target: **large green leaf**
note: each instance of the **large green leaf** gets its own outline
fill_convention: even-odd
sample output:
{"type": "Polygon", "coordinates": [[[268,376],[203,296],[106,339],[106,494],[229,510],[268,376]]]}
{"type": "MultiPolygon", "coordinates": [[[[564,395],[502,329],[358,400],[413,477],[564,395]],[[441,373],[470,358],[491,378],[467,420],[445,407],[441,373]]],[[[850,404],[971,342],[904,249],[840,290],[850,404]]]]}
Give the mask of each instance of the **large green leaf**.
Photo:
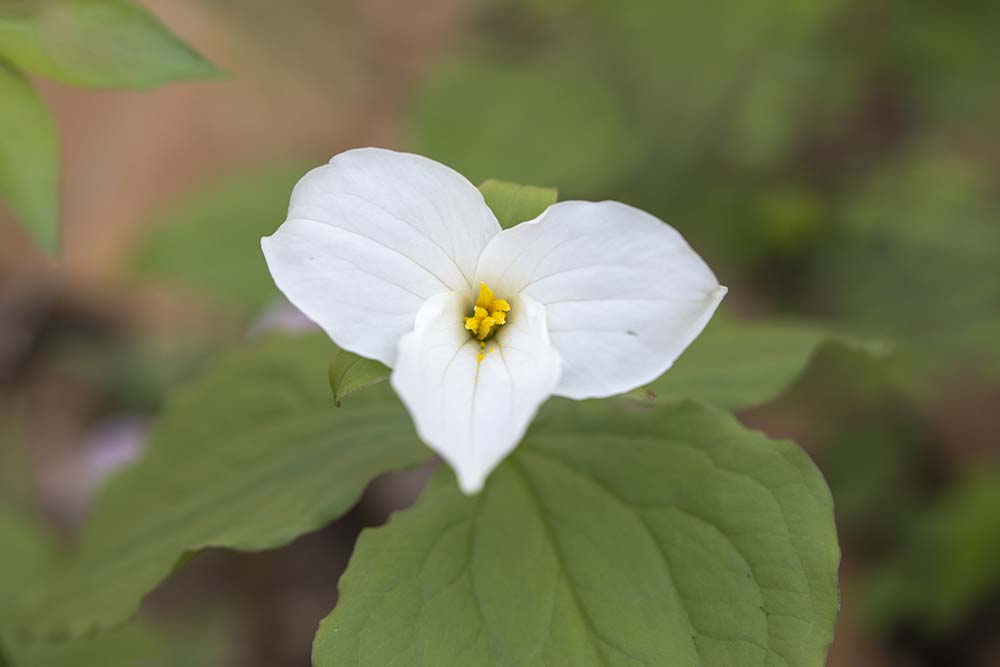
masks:
{"type": "Polygon", "coordinates": [[[535,186],[530,186],[493,179],[489,179],[480,184],[479,188],[487,204],[495,214],[502,228],[506,229],[519,223],[536,218],[547,208],[557,201],[558,193],[557,189],[535,186]]]}
{"type": "Polygon", "coordinates": [[[682,355],[671,369],[648,386],[645,400],[652,399],[658,402],[673,402],[684,399],[693,399],[732,409],[742,409],[764,404],[776,397],[802,374],[818,349],[826,343],[835,342],[875,353],[884,352],[886,345],[834,333],[819,326],[766,321],[743,322],[717,317],[682,355]]]}
{"type": "MultiPolygon", "coordinates": [[[[21,75],[0,62],[0,127],[5,128],[0,133],[0,197],[41,248],[53,254],[58,248],[57,212],[59,151],[58,138],[51,118],[43,103],[28,81],[21,75]]],[[[0,45],[4,41],[0,34],[0,45]]]]}
{"type": "Polygon", "coordinates": [[[260,238],[273,232],[285,219],[290,193],[296,181],[306,171],[306,167],[278,167],[235,175],[193,193],[183,202],[150,227],[148,232],[140,241],[132,262],[133,273],[142,280],[173,284],[186,289],[199,298],[206,298],[251,315],[278,295],[260,251],[260,238]]]}
{"type": "Polygon", "coordinates": [[[815,466],[797,446],[746,430],[725,413],[691,403],[631,413],[614,401],[582,404],[552,403],[513,456],[495,472],[480,496],[462,496],[448,471],[442,471],[416,507],[363,534],[341,583],[340,604],[321,626],[313,651],[316,665],[428,666],[529,665],[821,666],[831,639],[838,602],[836,577],[839,558],[830,493],[815,466]]]}
{"type": "Polygon", "coordinates": [[[177,396],[153,430],[146,458],[111,482],[100,497],[73,560],[51,577],[44,591],[27,605],[22,619],[26,631],[37,636],[79,636],[92,630],[115,626],[134,614],[143,598],[188,554],[212,546],[256,551],[281,545],[334,519],[354,504],[369,481],[381,473],[414,465],[429,456],[416,439],[409,417],[387,385],[359,393],[346,408],[334,408],[323,367],[335,349],[323,335],[276,338],[222,359],[214,369],[177,396]]]}
{"type": "Polygon", "coordinates": [[[141,6],[128,0],[19,0],[0,8],[0,56],[28,71],[75,86],[145,89],[182,79],[196,79],[220,76],[217,69],[164,27],[157,18],[141,6]]]}

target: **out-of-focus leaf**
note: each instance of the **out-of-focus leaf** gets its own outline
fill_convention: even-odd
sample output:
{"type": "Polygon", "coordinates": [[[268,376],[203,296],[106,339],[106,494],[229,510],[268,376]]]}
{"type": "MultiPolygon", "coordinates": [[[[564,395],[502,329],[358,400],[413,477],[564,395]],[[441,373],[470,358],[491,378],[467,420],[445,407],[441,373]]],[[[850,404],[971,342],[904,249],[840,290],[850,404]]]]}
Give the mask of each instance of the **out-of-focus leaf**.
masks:
{"type": "Polygon", "coordinates": [[[800,324],[773,322],[742,322],[716,317],[667,372],[637,394],[644,400],[652,399],[658,402],[673,402],[685,399],[693,399],[731,409],[744,409],[764,404],[775,398],[801,375],[818,349],[825,343],[834,342],[880,354],[889,349],[887,345],[836,334],[822,327],[800,324]]]}
{"type": "Polygon", "coordinates": [[[995,133],[997,113],[1000,109],[1000,96],[995,85],[995,64],[1000,58],[1000,45],[992,36],[992,27],[1000,23],[1000,8],[994,3],[980,4],[972,0],[960,0],[945,4],[928,0],[919,0],[907,4],[905,15],[887,25],[887,34],[883,39],[890,46],[888,54],[898,71],[904,72],[911,87],[912,103],[917,104],[925,114],[936,119],[961,123],[964,131],[995,133]]]}
{"type": "MultiPolygon", "coordinates": [[[[57,135],[49,113],[29,82],[19,73],[0,62],[0,139],[0,197],[39,246],[48,253],[54,254],[58,249],[57,204],[58,200],[59,148],[57,135]]],[[[4,39],[0,33],[0,45],[4,39]]]]}
{"type": "Polygon", "coordinates": [[[841,314],[868,328],[876,328],[896,337],[923,345],[932,356],[978,356],[995,345],[979,347],[1000,329],[1000,281],[995,278],[1000,261],[1000,211],[990,173],[947,154],[927,152],[888,163],[851,196],[845,207],[846,227],[839,243],[828,245],[819,269],[828,292],[823,294],[841,314]]]}
{"type": "Polygon", "coordinates": [[[523,185],[493,179],[489,179],[478,186],[486,202],[497,218],[501,227],[505,229],[522,222],[534,219],[557,201],[558,191],[553,188],[523,185]]]}
{"type": "Polygon", "coordinates": [[[225,659],[224,634],[212,623],[195,628],[161,628],[141,619],[118,630],[94,637],[67,642],[16,645],[11,652],[12,667],[202,667],[223,664],[225,659]]]}
{"type": "Polygon", "coordinates": [[[33,496],[30,475],[26,474],[28,467],[28,453],[23,445],[21,433],[23,429],[20,417],[15,410],[0,403],[0,507],[26,507],[31,504],[33,496]]]}
{"type": "Polygon", "coordinates": [[[443,72],[424,87],[417,102],[411,129],[414,148],[419,152],[450,165],[476,183],[491,177],[522,183],[550,183],[571,192],[593,192],[617,178],[635,163],[641,149],[627,122],[615,91],[594,77],[582,76],[576,69],[537,62],[527,65],[471,60],[443,72]]]}
{"type": "Polygon", "coordinates": [[[155,16],[141,6],[128,0],[17,0],[0,7],[0,56],[25,70],[74,86],[144,89],[183,79],[199,79],[219,76],[221,72],[165,28],[155,16]]]}
{"type": "Polygon", "coordinates": [[[156,628],[144,619],[104,636],[63,643],[47,643],[27,644],[19,641],[14,613],[17,601],[33,587],[39,585],[53,562],[53,546],[40,528],[21,514],[4,510],[0,505],[0,543],[3,555],[0,565],[0,665],[11,667],[182,667],[217,664],[224,650],[221,641],[222,636],[218,623],[201,624],[198,628],[172,629],[169,634],[156,628]]]}
{"type": "Polygon", "coordinates": [[[0,543],[2,547],[3,557],[0,568],[0,629],[9,622],[23,587],[46,566],[51,555],[49,547],[39,529],[21,515],[0,506],[0,543]]]}
{"type": "Polygon", "coordinates": [[[988,468],[970,474],[956,485],[939,504],[920,518],[907,544],[868,579],[866,604],[869,621],[882,630],[900,623],[916,623],[930,633],[943,633],[954,627],[974,605],[1000,592],[1000,503],[1000,469],[988,468]]]}
{"type": "Polygon", "coordinates": [[[164,340],[134,339],[129,337],[73,335],[55,336],[49,353],[51,365],[67,377],[85,384],[89,391],[114,405],[117,411],[135,414],[153,414],[160,409],[169,389],[190,376],[211,357],[218,353],[217,343],[198,337],[197,332],[191,332],[191,340],[164,340]]]}
{"type": "Polygon", "coordinates": [[[3,554],[0,560],[0,665],[14,666],[12,635],[11,629],[15,609],[24,591],[48,564],[51,558],[50,548],[39,530],[24,517],[0,503],[0,550],[3,554]],[[6,655],[7,663],[3,662],[6,655]]]}
{"type": "Polygon", "coordinates": [[[788,441],[769,441],[720,411],[690,404],[631,414],[606,401],[583,404],[558,401],[549,405],[514,455],[492,475],[481,495],[463,496],[449,471],[443,470],[416,507],[396,516],[385,527],[364,531],[341,583],[339,605],[321,625],[313,650],[316,666],[420,665],[677,665],[821,665],[831,640],[837,608],[837,570],[839,559],[831,497],[817,469],[803,452],[788,441]]]}
{"type": "MultiPolygon", "coordinates": [[[[796,118],[811,87],[820,88],[819,82],[809,79],[810,70],[795,65],[803,60],[802,49],[843,0],[821,0],[791,5],[774,0],[740,3],[724,0],[709,0],[697,3],[648,2],[632,3],[624,12],[616,2],[599,3],[604,7],[602,33],[607,35],[614,52],[606,56],[607,48],[598,52],[619,65],[613,75],[624,82],[635,101],[640,124],[661,149],[658,162],[665,167],[668,180],[685,179],[684,172],[710,152],[726,158],[747,159],[757,166],[775,161],[791,143],[798,128],[796,118]],[[769,91],[762,96],[756,94],[758,87],[769,91]],[[798,97],[786,94],[789,89],[798,93],[798,97]]],[[[664,180],[664,172],[653,172],[654,182],[664,180]]]]}
{"type": "Polygon", "coordinates": [[[213,546],[255,551],[279,546],[334,519],[354,504],[369,481],[379,474],[417,464],[429,455],[416,438],[408,414],[386,385],[361,392],[345,407],[337,410],[331,402],[322,363],[336,350],[324,335],[275,338],[223,358],[216,367],[176,396],[152,431],[147,458],[111,481],[99,499],[75,555],[67,565],[48,577],[46,587],[26,604],[22,624],[29,636],[77,636],[118,625],[134,614],[143,598],[188,554],[213,546]]]}
{"type": "Polygon", "coordinates": [[[260,238],[271,233],[285,220],[291,188],[307,169],[302,167],[263,170],[229,178],[194,194],[151,227],[140,241],[132,262],[133,273],[142,280],[173,284],[186,289],[197,298],[207,297],[247,315],[253,314],[279,295],[269,274],[260,249],[260,238]]]}
{"type": "Polygon", "coordinates": [[[379,362],[359,356],[345,350],[338,350],[329,368],[329,383],[334,396],[335,403],[339,408],[343,399],[354,392],[382,381],[388,378],[391,370],[379,362]]]}

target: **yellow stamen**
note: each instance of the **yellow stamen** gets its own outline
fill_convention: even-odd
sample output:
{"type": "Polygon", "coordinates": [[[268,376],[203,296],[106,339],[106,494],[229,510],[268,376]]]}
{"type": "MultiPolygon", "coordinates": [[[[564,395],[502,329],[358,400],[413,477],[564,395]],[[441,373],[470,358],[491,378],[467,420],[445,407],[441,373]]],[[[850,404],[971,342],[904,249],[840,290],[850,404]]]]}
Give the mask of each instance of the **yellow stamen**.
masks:
{"type": "Polygon", "coordinates": [[[477,335],[480,341],[484,340],[491,333],[496,322],[492,317],[486,317],[479,321],[479,329],[477,335]]]}
{"type": "Polygon", "coordinates": [[[510,303],[503,299],[495,299],[492,291],[485,283],[481,283],[478,297],[473,309],[473,315],[464,318],[464,327],[482,343],[478,358],[480,362],[485,356],[485,344],[482,342],[495,333],[498,328],[506,323],[508,314],[511,309],[510,303]]]}
{"type": "Polygon", "coordinates": [[[476,303],[476,307],[484,308],[488,308],[494,299],[493,291],[483,282],[481,282],[479,295],[476,303]]]}

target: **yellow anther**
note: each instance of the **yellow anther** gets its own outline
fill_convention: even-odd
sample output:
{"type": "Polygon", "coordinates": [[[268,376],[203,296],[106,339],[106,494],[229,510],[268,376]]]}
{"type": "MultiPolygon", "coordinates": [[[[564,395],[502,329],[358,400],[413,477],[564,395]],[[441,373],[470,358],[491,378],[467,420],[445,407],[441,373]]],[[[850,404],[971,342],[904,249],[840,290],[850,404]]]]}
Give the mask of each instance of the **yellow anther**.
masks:
{"type": "MultiPolygon", "coordinates": [[[[485,283],[481,283],[478,297],[474,307],[472,316],[464,318],[464,328],[481,341],[483,341],[493,334],[498,328],[506,323],[507,315],[511,309],[510,303],[502,299],[495,299],[492,291],[485,283]]],[[[485,356],[485,349],[481,343],[480,362],[485,356]]]]}
{"type": "Polygon", "coordinates": [[[489,316],[488,312],[485,308],[475,307],[473,316],[465,318],[465,328],[470,331],[474,335],[478,335],[480,328],[480,323],[489,316]]]}
{"type": "Polygon", "coordinates": [[[496,319],[498,314],[505,319],[506,313],[510,311],[511,307],[507,301],[502,299],[493,299],[488,308],[490,315],[496,319]]]}
{"type": "Polygon", "coordinates": [[[494,298],[492,290],[483,282],[481,282],[479,295],[475,306],[481,308],[488,309],[494,298]]]}
{"type": "Polygon", "coordinates": [[[477,363],[481,363],[485,359],[487,352],[485,346],[485,342],[480,342],[480,350],[477,356],[477,363]]]}
{"type": "Polygon", "coordinates": [[[479,324],[479,330],[476,336],[482,341],[491,333],[496,322],[492,317],[486,317],[481,320],[479,324]]]}

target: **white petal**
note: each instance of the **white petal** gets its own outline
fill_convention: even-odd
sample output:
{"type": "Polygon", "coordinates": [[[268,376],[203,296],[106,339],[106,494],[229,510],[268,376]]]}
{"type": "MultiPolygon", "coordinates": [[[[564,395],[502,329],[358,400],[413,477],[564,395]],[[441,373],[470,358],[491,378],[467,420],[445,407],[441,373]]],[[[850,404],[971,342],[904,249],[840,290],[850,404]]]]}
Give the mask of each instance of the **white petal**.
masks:
{"type": "Polygon", "coordinates": [[[411,413],[420,437],[454,468],[463,492],[476,493],[481,489],[488,475],[519,442],[538,408],[558,384],[560,372],[559,356],[549,339],[543,306],[528,297],[514,297],[508,322],[487,345],[487,355],[478,363],[479,343],[463,329],[463,318],[471,308],[472,301],[466,292],[457,292],[434,296],[419,310],[414,331],[401,339],[397,361],[390,381],[411,413]]]}
{"type": "Polygon", "coordinates": [[[262,239],[262,247],[275,282],[293,304],[324,329],[339,346],[390,365],[394,362],[399,338],[411,329],[418,308],[434,294],[456,290],[469,291],[479,253],[500,228],[477,188],[452,169],[421,156],[370,148],[347,151],[306,174],[293,189],[287,220],[272,236],[262,239]]]}
{"type": "Polygon", "coordinates": [[[622,203],[569,201],[553,205],[537,218],[504,231],[491,241],[480,260],[476,281],[485,281],[499,297],[520,293],[544,304],[551,338],[562,359],[562,377],[555,394],[577,399],[615,395],[650,382],[663,373],[702,330],[726,292],[705,263],[673,228],[651,215],[622,203]]]}

